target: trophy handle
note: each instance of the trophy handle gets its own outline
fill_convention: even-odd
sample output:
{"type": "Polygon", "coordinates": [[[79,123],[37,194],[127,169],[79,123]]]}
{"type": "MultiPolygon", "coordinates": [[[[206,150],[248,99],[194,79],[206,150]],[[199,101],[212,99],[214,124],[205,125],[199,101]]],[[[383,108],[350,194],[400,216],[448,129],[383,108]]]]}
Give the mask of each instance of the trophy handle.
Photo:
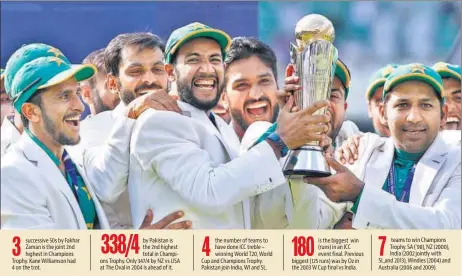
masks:
{"type": "Polygon", "coordinates": [[[294,65],[296,70],[299,68],[297,68],[298,56],[298,49],[296,45],[292,43],[290,43],[290,52],[289,50],[290,56],[290,63],[294,65]]]}

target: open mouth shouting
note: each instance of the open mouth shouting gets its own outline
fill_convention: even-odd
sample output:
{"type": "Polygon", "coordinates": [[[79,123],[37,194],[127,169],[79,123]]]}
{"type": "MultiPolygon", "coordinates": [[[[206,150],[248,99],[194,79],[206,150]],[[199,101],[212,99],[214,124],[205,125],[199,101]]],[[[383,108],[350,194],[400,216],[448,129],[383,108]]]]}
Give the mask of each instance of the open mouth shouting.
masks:
{"type": "Polygon", "coordinates": [[[265,117],[268,113],[270,109],[270,103],[267,101],[257,101],[259,102],[254,102],[246,105],[245,108],[246,113],[252,118],[258,120],[256,119],[261,119],[265,117]]]}
{"type": "Polygon", "coordinates": [[[193,80],[193,86],[198,89],[205,92],[205,93],[214,91],[217,86],[218,80],[215,78],[198,78],[193,80]]]}
{"type": "Polygon", "coordinates": [[[444,124],[444,129],[451,130],[460,130],[460,118],[459,118],[455,116],[452,116],[448,117],[445,126],[444,124]]]}
{"type": "Polygon", "coordinates": [[[80,114],[74,114],[76,115],[68,116],[64,119],[64,121],[69,128],[73,131],[77,132],[79,131],[80,121],[80,114]]]}

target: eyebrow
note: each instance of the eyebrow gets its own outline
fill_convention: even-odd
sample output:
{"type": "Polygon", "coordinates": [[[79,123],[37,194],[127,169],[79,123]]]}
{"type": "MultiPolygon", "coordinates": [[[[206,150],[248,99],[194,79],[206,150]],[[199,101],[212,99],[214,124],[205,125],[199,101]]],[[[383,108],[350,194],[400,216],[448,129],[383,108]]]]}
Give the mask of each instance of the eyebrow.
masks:
{"type": "MultiPolygon", "coordinates": [[[[143,67],[143,64],[136,62],[134,63],[132,63],[127,66],[132,67],[138,66],[143,67]]],[[[163,62],[162,61],[158,61],[156,62],[151,66],[163,65],[163,62]]]]}
{"type": "Polygon", "coordinates": [[[191,53],[190,53],[186,55],[186,59],[187,57],[196,56],[201,56],[197,53],[195,52],[191,53]]]}
{"type": "Polygon", "coordinates": [[[72,92],[72,90],[68,89],[66,90],[60,91],[57,95],[57,97],[59,97],[65,94],[73,93],[72,92]]]}
{"type": "Polygon", "coordinates": [[[456,90],[450,93],[453,95],[454,94],[461,93],[461,90],[456,90]]]}
{"type": "Polygon", "coordinates": [[[336,92],[338,92],[342,94],[343,96],[342,90],[337,88],[331,88],[331,93],[336,92]]]}
{"type": "MultiPolygon", "coordinates": [[[[271,73],[263,73],[259,75],[258,74],[257,78],[261,78],[270,77],[272,76],[271,73]]],[[[239,79],[235,79],[234,78],[233,83],[236,83],[245,81],[249,80],[246,78],[237,78],[239,79]]]]}
{"type": "Polygon", "coordinates": [[[270,73],[263,73],[259,75],[256,77],[259,78],[271,77],[273,75],[270,73]]]}

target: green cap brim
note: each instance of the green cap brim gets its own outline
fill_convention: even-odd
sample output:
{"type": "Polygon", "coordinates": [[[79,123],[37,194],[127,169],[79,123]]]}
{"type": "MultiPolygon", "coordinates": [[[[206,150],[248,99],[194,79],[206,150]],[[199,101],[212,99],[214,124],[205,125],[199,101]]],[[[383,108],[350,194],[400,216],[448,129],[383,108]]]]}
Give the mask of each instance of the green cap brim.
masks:
{"type": "Polygon", "coordinates": [[[438,69],[437,71],[439,75],[443,78],[453,78],[458,80],[461,81],[461,75],[455,71],[452,70],[448,68],[449,69],[438,69]]]}
{"type": "Polygon", "coordinates": [[[214,29],[201,29],[189,33],[177,41],[177,43],[172,48],[167,55],[166,63],[171,63],[171,59],[172,57],[180,47],[189,41],[195,38],[209,38],[213,39],[218,42],[221,48],[223,53],[225,53],[229,47],[231,43],[231,39],[228,34],[220,30],[214,29]]]}
{"type": "Polygon", "coordinates": [[[379,79],[374,82],[367,88],[366,93],[366,99],[369,101],[373,96],[375,92],[379,87],[384,86],[386,79],[384,78],[380,79],[379,79]]]}
{"type": "Polygon", "coordinates": [[[38,87],[38,89],[42,89],[57,85],[62,83],[68,80],[73,77],[79,82],[86,80],[92,77],[97,73],[97,69],[94,65],[90,64],[83,64],[81,65],[71,65],[71,69],[62,72],[55,76],[49,80],[44,84],[38,87]]]}
{"type": "Polygon", "coordinates": [[[437,92],[439,96],[439,97],[443,98],[444,97],[443,92],[443,88],[438,81],[431,77],[430,76],[418,73],[409,73],[400,76],[387,83],[386,84],[383,91],[382,97],[385,98],[386,93],[388,93],[391,88],[397,85],[407,81],[415,80],[424,82],[428,84],[434,88],[437,92]]]}
{"type": "Polygon", "coordinates": [[[85,64],[83,65],[71,65],[71,68],[60,73],[55,76],[42,85],[34,88],[34,86],[40,83],[40,78],[38,79],[28,87],[25,93],[20,95],[14,102],[14,107],[20,114],[22,105],[26,102],[36,93],[37,89],[41,89],[48,88],[52,86],[58,85],[68,80],[74,76],[77,82],[83,81],[92,77],[97,73],[97,69],[94,65],[90,64],[85,64]]]}

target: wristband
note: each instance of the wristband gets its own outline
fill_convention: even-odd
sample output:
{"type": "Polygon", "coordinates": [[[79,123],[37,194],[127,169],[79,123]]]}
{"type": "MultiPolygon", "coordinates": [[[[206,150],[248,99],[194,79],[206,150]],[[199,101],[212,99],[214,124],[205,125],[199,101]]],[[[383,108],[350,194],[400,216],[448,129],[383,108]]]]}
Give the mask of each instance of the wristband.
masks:
{"type": "Polygon", "coordinates": [[[285,157],[287,154],[289,150],[286,144],[285,144],[277,133],[274,132],[269,135],[268,135],[266,139],[268,139],[272,141],[280,151],[281,157],[285,157]]]}

